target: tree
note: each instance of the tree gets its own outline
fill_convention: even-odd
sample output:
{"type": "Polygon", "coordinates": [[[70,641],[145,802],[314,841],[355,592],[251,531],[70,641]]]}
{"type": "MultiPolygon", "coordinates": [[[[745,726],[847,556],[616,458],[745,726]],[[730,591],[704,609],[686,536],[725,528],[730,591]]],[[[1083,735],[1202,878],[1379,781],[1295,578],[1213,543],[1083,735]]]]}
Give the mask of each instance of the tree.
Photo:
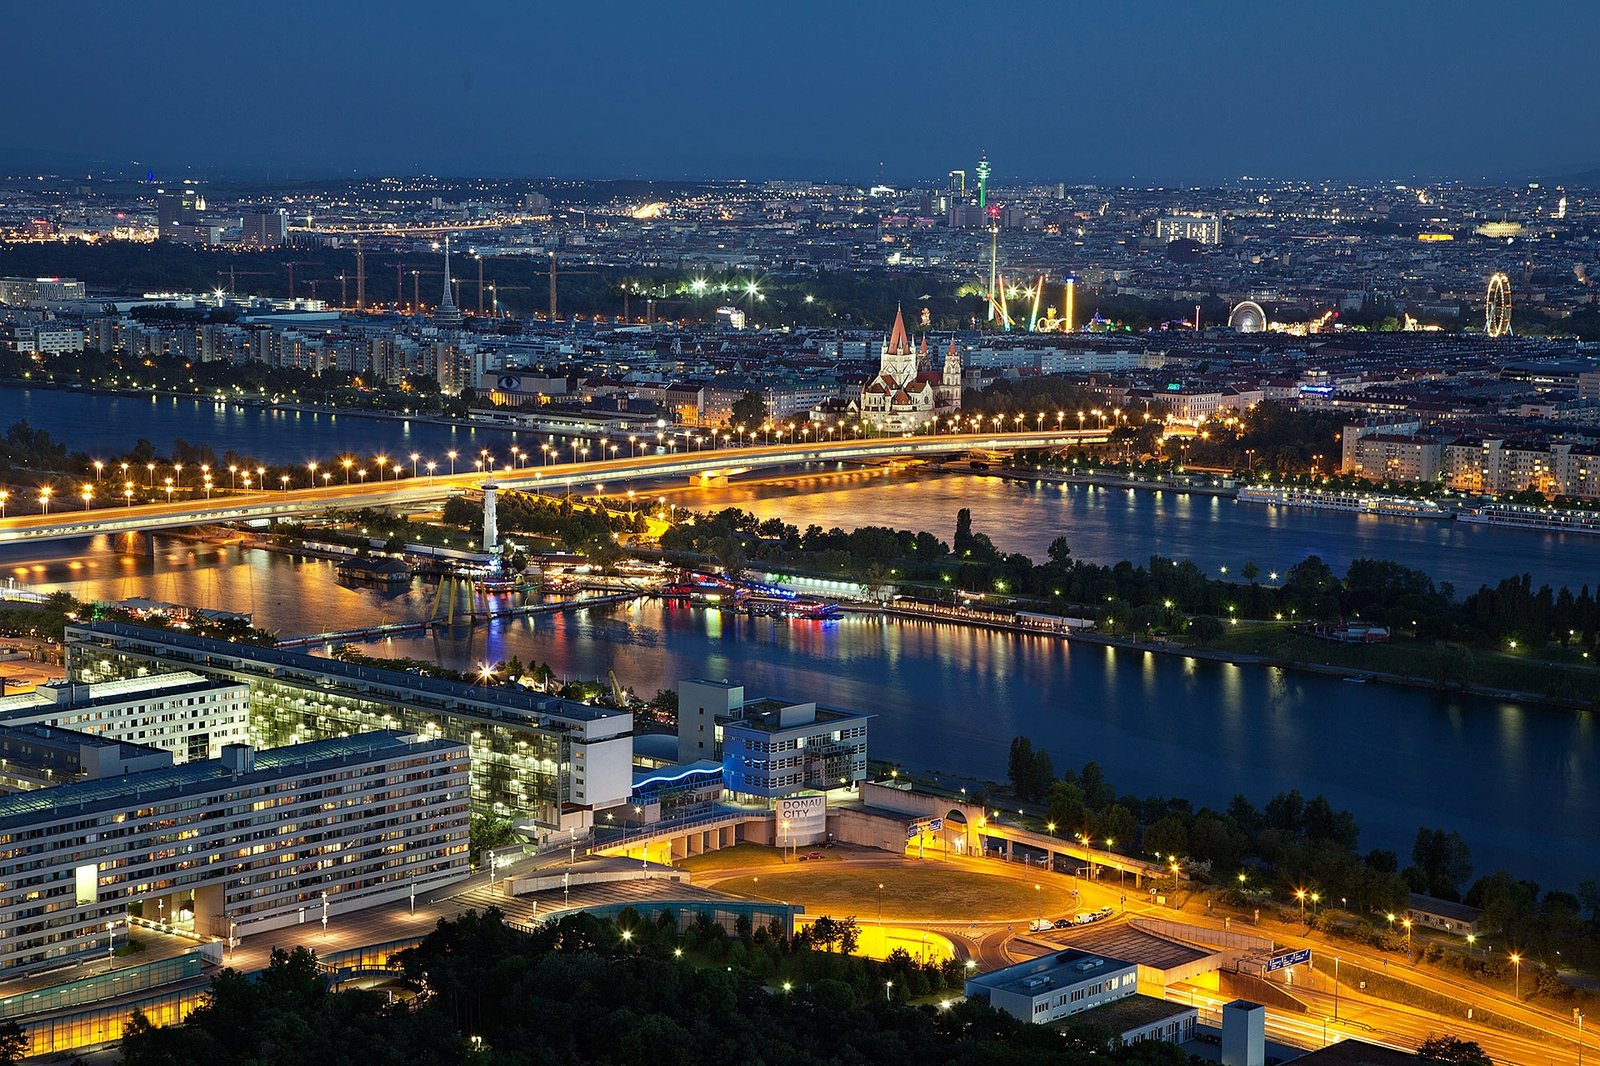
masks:
{"type": "Polygon", "coordinates": [[[1195,644],[1202,646],[1214,643],[1222,638],[1226,632],[1227,627],[1220,618],[1212,615],[1200,615],[1190,619],[1187,632],[1195,644]]]}
{"type": "Polygon", "coordinates": [[[1189,850],[1187,829],[1182,819],[1174,815],[1167,815],[1148,827],[1143,834],[1143,846],[1145,850],[1160,854],[1187,855],[1189,850]]]}
{"type": "Polygon", "coordinates": [[[1577,894],[1583,908],[1588,911],[1591,923],[1600,924],[1600,877],[1594,877],[1585,880],[1579,884],[1577,894]]]}
{"type": "Polygon", "coordinates": [[[744,393],[731,407],[729,423],[731,427],[743,426],[750,430],[761,425],[767,420],[767,406],[761,394],[752,390],[744,393]]]}
{"type": "Polygon", "coordinates": [[[28,1040],[17,1021],[7,1021],[0,1025],[0,1066],[12,1066],[21,1061],[29,1049],[28,1040]]]}
{"type": "Polygon", "coordinates": [[[1241,574],[1253,587],[1260,574],[1260,567],[1253,561],[1247,561],[1241,569],[1241,574]]]}
{"type": "Polygon", "coordinates": [[[1464,1040],[1453,1035],[1438,1035],[1427,1038],[1417,1048],[1418,1055],[1425,1060],[1462,1066],[1493,1066],[1492,1060],[1477,1042],[1464,1040]]]}

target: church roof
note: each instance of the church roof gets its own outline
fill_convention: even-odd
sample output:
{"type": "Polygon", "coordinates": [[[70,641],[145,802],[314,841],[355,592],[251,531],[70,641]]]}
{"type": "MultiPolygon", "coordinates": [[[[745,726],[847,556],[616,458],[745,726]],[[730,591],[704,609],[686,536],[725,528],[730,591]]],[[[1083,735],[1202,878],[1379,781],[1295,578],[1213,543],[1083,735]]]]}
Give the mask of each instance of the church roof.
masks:
{"type": "Polygon", "coordinates": [[[902,310],[898,308],[887,346],[888,351],[898,353],[909,351],[911,346],[908,333],[905,326],[902,310]]]}

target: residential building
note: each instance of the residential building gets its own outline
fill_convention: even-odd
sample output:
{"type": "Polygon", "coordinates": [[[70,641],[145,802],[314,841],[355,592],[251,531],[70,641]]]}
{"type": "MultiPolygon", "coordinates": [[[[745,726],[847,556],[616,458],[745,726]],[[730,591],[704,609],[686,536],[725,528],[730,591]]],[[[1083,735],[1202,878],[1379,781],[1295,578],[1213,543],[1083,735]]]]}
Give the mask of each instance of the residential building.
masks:
{"type": "Polygon", "coordinates": [[[168,673],[95,683],[66,681],[40,686],[31,692],[0,697],[0,725],[44,724],[152,747],[169,752],[176,763],[219,757],[224,744],[249,742],[249,688],[243,684],[217,682],[186,670],[168,673]]]}
{"type": "Polygon", "coordinates": [[[590,826],[594,812],[625,802],[631,792],[633,719],[631,713],[499,686],[489,687],[429,678],[290,651],[208,639],[176,631],[121,622],[99,621],[68,625],[67,674],[77,681],[98,681],[180,669],[249,687],[252,740],[262,748],[389,729],[454,740],[470,747],[474,810],[519,819],[544,832],[590,826]]]}
{"type": "Polygon", "coordinates": [[[130,913],[199,934],[227,937],[342,915],[458,882],[468,876],[468,752],[465,744],[387,731],[257,751],[245,745],[228,745],[220,759],[114,774],[0,798],[0,969],[11,971],[46,967],[113,946],[130,913]]]}
{"type": "Polygon", "coordinates": [[[994,1008],[1029,1023],[1051,1023],[1137,994],[1137,968],[1134,964],[1074,949],[1065,949],[970,978],[965,981],[965,995],[970,999],[984,999],[994,1008]]]}

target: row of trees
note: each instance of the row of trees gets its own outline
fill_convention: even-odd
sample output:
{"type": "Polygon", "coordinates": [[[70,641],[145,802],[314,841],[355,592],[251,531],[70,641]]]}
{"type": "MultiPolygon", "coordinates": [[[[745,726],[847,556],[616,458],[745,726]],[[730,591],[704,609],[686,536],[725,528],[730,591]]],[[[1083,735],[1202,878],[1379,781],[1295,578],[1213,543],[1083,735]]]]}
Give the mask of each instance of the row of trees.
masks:
{"type": "Polygon", "coordinates": [[[776,518],[762,520],[738,507],[694,516],[663,534],[662,548],[736,560],[759,559],[778,565],[853,576],[870,584],[921,585],[1033,599],[1058,610],[1098,617],[1110,627],[1140,635],[1154,630],[1187,631],[1200,643],[1220,636],[1227,618],[1273,618],[1319,623],[1357,619],[1411,633],[1422,639],[1495,646],[1511,636],[1531,646],[1576,643],[1593,650],[1600,635],[1600,604],[1587,586],[1579,590],[1535,588],[1526,576],[1511,578],[1457,601],[1454,585],[1434,582],[1425,572],[1386,560],[1357,559],[1340,576],[1318,556],[1310,556],[1281,575],[1264,574],[1260,565],[1245,559],[1235,578],[1210,577],[1191,561],[1152,556],[1143,567],[1126,560],[1109,566],[1076,559],[1064,536],[1049,544],[1044,562],[1000,550],[987,535],[974,529],[971,510],[961,509],[949,544],[932,534],[867,525],[850,531],[812,525],[803,531],[776,518]]]}
{"type": "Polygon", "coordinates": [[[1297,790],[1278,794],[1259,810],[1245,796],[1236,796],[1224,810],[1196,809],[1185,799],[1117,795],[1096,762],[1057,776],[1049,755],[1024,736],[1012,740],[1007,775],[1015,797],[1044,808],[1044,819],[1062,836],[1080,835],[1109,850],[1179,859],[1182,870],[1231,888],[1240,873],[1242,890],[1267,887],[1281,899],[1298,888],[1317,892],[1323,905],[1383,914],[1402,911],[1412,891],[1483,908],[1486,928],[1503,932],[1508,942],[1540,953],[1573,952],[1600,939],[1600,875],[1583,881],[1576,893],[1548,889],[1500,870],[1474,879],[1470,849],[1458,832],[1439,827],[1419,827],[1412,847],[1410,864],[1402,869],[1399,855],[1387,849],[1359,850],[1359,827],[1350,812],[1334,808],[1322,795],[1307,801],[1297,790]]]}
{"type": "Polygon", "coordinates": [[[804,1066],[849,1062],[1119,1064],[1179,1066],[1187,1056],[1173,1045],[1155,1042],[1110,1050],[1110,1030],[1087,1025],[1064,1031],[1020,1022],[979,1003],[961,1002],[944,1009],[906,1004],[917,990],[951,986],[960,976],[917,964],[902,952],[883,964],[816,948],[743,923],[735,937],[701,919],[681,935],[671,912],[651,923],[626,910],[613,923],[578,914],[526,933],[510,928],[494,910],[441,922],[419,947],[402,955],[406,986],[417,993],[408,1005],[390,1004],[380,990],[330,992],[310,950],[276,951],[267,970],[253,981],[227,969],[215,977],[210,998],[181,1025],[162,1029],[137,1016],[122,1041],[126,1066],[176,1066],[263,1062],[284,1066],[356,1062],[380,1066],[431,1066],[435,1064],[645,1062],[684,1066],[707,1062],[780,1062],[804,1066]],[[781,967],[782,983],[757,973],[781,967]]]}
{"type": "MultiPolygon", "coordinates": [[[[570,496],[549,497],[534,493],[507,491],[497,497],[497,523],[502,532],[531,534],[560,542],[568,551],[583,554],[603,565],[613,565],[623,554],[617,540],[618,533],[642,533],[648,528],[642,511],[631,515],[613,513],[599,505],[576,505],[570,496]]],[[[445,523],[471,529],[481,526],[483,518],[480,505],[457,495],[446,502],[441,518],[445,523]]]]}

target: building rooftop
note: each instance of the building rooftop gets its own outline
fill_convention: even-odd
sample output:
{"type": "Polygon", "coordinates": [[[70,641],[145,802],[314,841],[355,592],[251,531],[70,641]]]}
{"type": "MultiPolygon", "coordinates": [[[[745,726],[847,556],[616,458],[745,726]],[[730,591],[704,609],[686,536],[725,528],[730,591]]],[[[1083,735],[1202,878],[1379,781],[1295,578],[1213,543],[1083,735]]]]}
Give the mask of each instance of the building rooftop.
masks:
{"type": "Polygon", "coordinates": [[[825,707],[810,703],[790,703],[774,698],[764,697],[746,701],[738,713],[729,723],[768,732],[774,732],[819,724],[839,723],[869,719],[874,715],[825,707]]]}
{"type": "Polygon", "coordinates": [[[1141,994],[1134,994],[1058,1020],[1052,1024],[1062,1027],[1085,1025],[1104,1025],[1119,1034],[1195,1013],[1195,1008],[1184,1004],[1172,1002],[1141,994]]]}
{"type": "Polygon", "coordinates": [[[254,769],[236,775],[223,759],[190,762],[182,765],[0,797],[0,832],[30,824],[57,813],[85,814],[107,808],[125,807],[135,800],[154,802],[188,793],[208,791],[220,781],[234,781],[243,786],[256,780],[280,776],[293,767],[308,769],[344,762],[356,762],[376,753],[412,748],[419,753],[463,746],[454,741],[422,739],[399,731],[380,731],[305,743],[254,752],[254,769]]]}
{"type": "Polygon", "coordinates": [[[968,979],[966,984],[990,991],[1006,991],[1017,995],[1034,996],[1051,989],[1074,986],[1097,977],[1127,969],[1135,964],[1071,948],[1018,963],[968,979]]]}
{"type": "Polygon", "coordinates": [[[1196,948],[1145,932],[1125,923],[1116,925],[1091,926],[1067,932],[1066,941],[1073,948],[1139,964],[1154,969],[1169,970],[1217,957],[1219,953],[1196,948]]]}
{"type": "Polygon", "coordinates": [[[1476,921],[1482,914],[1481,909],[1459,902],[1446,900],[1418,893],[1410,893],[1408,906],[1411,910],[1435,915],[1468,924],[1476,921]]]}
{"type": "Polygon", "coordinates": [[[278,672],[313,674],[335,680],[351,690],[384,693],[403,702],[450,710],[464,710],[494,718],[519,718],[527,720],[563,720],[580,724],[631,716],[628,712],[498,686],[490,687],[435,678],[408,672],[360,665],[294,651],[216,640],[166,629],[102,620],[75,624],[68,627],[68,640],[94,636],[146,641],[189,651],[196,665],[203,666],[218,658],[218,668],[227,668],[229,660],[257,662],[278,672]],[[432,700],[417,700],[417,696],[429,696],[432,700]]]}
{"type": "Polygon", "coordinates": [[[196,690],[216,687],[217,683],[191,671],[175,671],[168,673],[85,684],[72,682],[52,682],[28,692],[0,697],[0,719],[12,713],[31,711],[40,707],[55,706],[79,708],[95,704],[124,701],[128,698],[157,692],[174,695],[179,693],[172,690],[196,690]]]}
{"type": "Polygon", "coordinates": [[[1369,1043],[1356,1039],[1346,1039],[1307,1053],[1292,1060],[1296,1064],[1308,1066],[1408,1066],[1423,1061],[1418,1054],[1369,1043]]]}

